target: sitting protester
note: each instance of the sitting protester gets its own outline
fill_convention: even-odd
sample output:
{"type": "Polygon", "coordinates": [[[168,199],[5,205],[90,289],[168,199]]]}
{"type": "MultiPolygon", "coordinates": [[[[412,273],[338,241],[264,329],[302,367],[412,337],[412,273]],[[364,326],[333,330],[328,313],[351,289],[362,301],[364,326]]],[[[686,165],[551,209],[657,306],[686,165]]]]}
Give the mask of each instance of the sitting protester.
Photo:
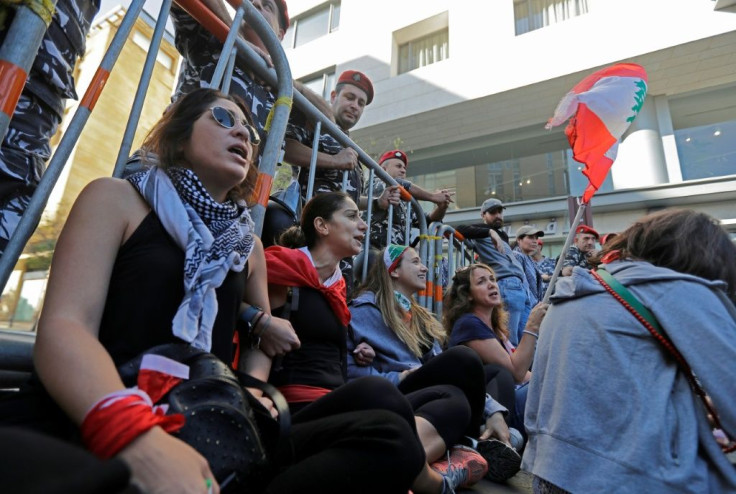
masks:
{"type": "Polygon", "coordinates": [[[510,371],[517,385],[515,395],[515,413],[511,425],[523,432],[523,416],[526,399],[527,385],[531,375],[530,371],[540,324],[547,309],[547,304],[539,303],[533,308],[527,321],[518,347],[514,348],[510,341],[507,326],[508,317],[503,305],[493,270],[485,264],[473,264],[457,271],[454,277],[449,291],[445,294],[443,323],[449,339],[448,346],[464,345],[475,351],[481,358],[484,363],[500,365],[510,371]]]}
{"type": "MultiPolygon", "coordinates": [[[[378,377],[366,377],[347,383],[346,338],[351,316],[346,299],[346,283],[338,267],[341,259],[355,255],[361,251],[367,228],[354,201],[343,192],[327,192],[317,195],[305,204],[299,226],[287,230],[280,239],[281,246],[273,246],[266,249],[270,305],[276,314],[291,321],[301,345],[271,361],[269,382],[277,386],[286,398],[294,415],[294,423],[315,416],[323,417],[328,413],[358,411],[364,414],[386,410],[402,416],[412,433],[396,438],[378,436],[373,429],[356,425],[350,429],[357,434],[372,437],[377,442],[384,441],[403,444],[413,452],[417,446],[422,449],[412,407],[402,393],[390,382],[378,377]]],[[[469,471],[451,463],[440,475],[425,462],[404,470],[403,485],[415,492],[452,492],[467,480],[469,471]]],[[[365,474],[344,479],[343,493],[386,481],[382,476],[365,474]]],[[[396,459],[386,455],[378,460],[375,450],[367,449],[353,459],[356,465],[392,462],[396,459]]],[[[482,464],[476,462],[473,466],[476,471],[481,469],[480,478],[485,472],[485,461],[478,457],[482,464]]],[[[264,331],[262,339],[276,339],[280,335],[264,331]]],[[[316,435],[312,439],[318,443],[324,439],[316,435]]],[[[375,487],[374,492],[384,492],[383,488],[375,487]]],[[[311,475],[319,475],[317,468],[311,475]]]]}
{"type": "MultiPolygon", "coordinates": [[[[382,252],[382,262],[376,262],[359,294],[351,304],[352,322],[348,340],[348,378],[353,379],[368,375],[379,375],[393,382],[407,397],[414,409],[421,438],[430,461],[437,458],[453,445],[463,443],[473,446],[488,462],[488,478],[497,481],[507,480],[519,470],[520,457],[510,445],[510,433],[503,417],[506,409],[486,394],[486,378],[480,358],[470,349],[459,347],[442,352],[445,335],[442,326],[431,313],[416,303],[413,295],[426,286],[426,268],[413,248],[391,244],[382,252]],[[363,365],[366,344],[376,355],[368,365],[363,365]],[[471,412],[467,419],[454,411],[468,408],[471,412]],[[481,434],[481,423],[486,426],[481,434]]],[[[461,453],[464,448],[453,447],[450,456],[461,453]]]]}
{"type": "Polygon", "coordinates": [[[590,259],[599,270],[595,273],[575,266],[571,276],[557,282],[549,311],[543,323],[525,412],[529,439],[523,467],[534,475],[534,493],[565,492],[682,492],[715,493],[736,492],[736,470],[721,448],[729,442],[718,426],[732,438],[736,432],[736,366],[736,247],[716,220],[700,212],[671,209],[644,216],[604,245],[600,256],[590,259]],[[698,381],[708,396],[696,394],[691,386],[698,381]],[[680,364],[672,349],[679,353],[686,364],[680,364]],[[639,318],[622,304],[626,303],[639,314],[639,318]]]}
{"type": "MultiPolygon", "coordinates": [[[[214,354],[224,367],[235,358],[233,339],[241,302],[263,307],[261,318],[253,325],[256,332],[293,333],[289,321],[270,317],[264,253],[243,199],[254,189],[256,172],[252,164],[259,140],[248,110],[240,100],[211,89],[197,89],[181,98],[153,128],[143,147],[159,156],[159,164],[126,180],[103,178],[89,184],[75,203],[56,248],[34,351],[34,365],[44,389],[38,384],[15,397],[15,416],[11,415],[12,404],[0,407],[1,422],[53,431],[68,441],[80,436],[88,448],[100,458],[121,458],[132,473],[132,482],[144,492],[171,493],[200,493],[221,491],[206,458],[174,434],[187,422],[182,414],[167,415],[152,408],[153,398],[141,389],[125,387],[116,367],[161,344],[177,343],[214,354]]],[[[308,417],[294,416],[291,433],[271,459],[275,475],[267,480],[264,492],[344,492],[349,487],[352,491],[405,493],[425,461],[421,445],[412,446],[413,426],[398,414],[383,410],[348,412],[329,410],[308,417]],[[358,462],[366,450],[373,451],[372,461],[358,462]],[[317,433],[322,440],[316,448],[312,440],[317,433]],[[367,477],[357,485],[349,479],[367,477]],[[374,431],[369,436],[359,432],[367,429],[374,431]]],[[[269,373],[264,352],[255,349],[240,353],[239,366],[257,376],[269,373]]],[[[295,348],[299,342],[294,337],[286,343],[295,348]]],[[[269,409],[270,401],[256,394],[269,409]]],[[[239,334],[241,342],[253,335],[239,334]]]]}

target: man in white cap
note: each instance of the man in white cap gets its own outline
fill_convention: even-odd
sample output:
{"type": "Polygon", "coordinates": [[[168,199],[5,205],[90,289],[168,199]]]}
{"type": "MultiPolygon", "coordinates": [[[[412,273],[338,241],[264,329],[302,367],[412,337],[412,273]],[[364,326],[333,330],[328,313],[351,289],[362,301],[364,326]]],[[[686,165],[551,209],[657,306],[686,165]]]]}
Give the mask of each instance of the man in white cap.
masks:
{"type": "Polygon", "coordinates": [[[499,199],[489,198],[482,203],[481,212],[482,224],[466,225],[458,226],[456,230],[471,241],[482,262],[487,264],[494,270],[502,299],[509,314],[509,339],[514,345],[518,345],[531,309],[531,302],[528,283],[525,276],[523,268],[508,243],[508,236],[503,230],[503,211],[505,207],[499,199]]]}

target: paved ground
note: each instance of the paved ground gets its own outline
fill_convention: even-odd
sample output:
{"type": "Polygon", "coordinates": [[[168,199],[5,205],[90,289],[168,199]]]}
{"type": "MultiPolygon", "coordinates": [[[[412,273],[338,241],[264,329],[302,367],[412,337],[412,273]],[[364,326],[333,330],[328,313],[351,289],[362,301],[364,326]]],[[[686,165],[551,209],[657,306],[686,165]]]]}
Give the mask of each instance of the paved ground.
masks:
{"type": "Polygon", "coordinates": [[[483,494],[532,494],[531,482],[532,476],[525,471],[521,471],[505,484],[499,484],[487,480],[483,480],[471,488],[460,492],[483,494]]]}

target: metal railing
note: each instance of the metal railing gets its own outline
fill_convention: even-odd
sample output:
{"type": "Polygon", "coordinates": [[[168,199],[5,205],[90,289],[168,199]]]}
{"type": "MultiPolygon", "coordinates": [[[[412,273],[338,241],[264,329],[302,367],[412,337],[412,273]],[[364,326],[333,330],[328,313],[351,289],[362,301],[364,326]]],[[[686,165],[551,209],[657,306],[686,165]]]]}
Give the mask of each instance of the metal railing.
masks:
{"type": "MultiPolygon", "coordinates": [[[[419,203],[336,125],[300,93],[294,91],[288,61],[271,27],[249,1],[227,0],[237,9],[231,30],[198,0],[176,0],[179,5],[223,43],[223,49],[211,85],[228,91],[234,63],[244,64],[268,85],[277,89],[265,146],[260,161],[255,203],[252,208],[252,215],[260,234],[277,163],[281,161],[283,140],[292,103],[315,124],[307,194],[311,197],[316,171],[318,144],[323,131],[345,146],[357,151],[360,162],[368,169],[368,223],[372,217],[373,182],[375,177],[390,185],[400,186],[401,200],[408,204],[405,241],[410,239],[412,210],[417,214],[419,237],[419,256],[430,269],[427,289],[419,294],[418,303],[442,316],[442,287],[438,270],[443,251],[447,250],[449,273],[468,260],[463,238],[448,225],[434,222],[428,230],[424,212],[419,203]],[[273,62],[273,69],[237,34],[241,19],[250,24],[263,41],[273,62]]],[[[0,260],[0,286],[5,286],[22,251],[36,227],[53,188],[82,132],[146,0],[133,0],[121,22],[66,132],[59,143],[22,219],[0,260]]],[[[113,172],[113,176],[120,177],[130,152],[171,6],[171,0],[163,0],[113,172]]],[[[35,334],[26,332],[0,331],[0,386],[12,383],[31,369],[31,353],[35,334]]],[[[0,51],[0,62],[30,67],[40,44],[38,21],[27,24],[20,34],[9,33],[0,51]],[[7,44],[13,39],[22,39],[22,43],[7,44]]],[[[18,100],[7,97],[0,116],[0,131],[6,129],[18,100]]],[[[387,242],[391,239],[393,212],[392,205],[388,211],[389,224],[387,242]]],[[[365,248],[369,248],[370,235],[366,235],[365,248]]],[[[346,171],[343,175],[343,190],[347,179],[346,171]]]]}

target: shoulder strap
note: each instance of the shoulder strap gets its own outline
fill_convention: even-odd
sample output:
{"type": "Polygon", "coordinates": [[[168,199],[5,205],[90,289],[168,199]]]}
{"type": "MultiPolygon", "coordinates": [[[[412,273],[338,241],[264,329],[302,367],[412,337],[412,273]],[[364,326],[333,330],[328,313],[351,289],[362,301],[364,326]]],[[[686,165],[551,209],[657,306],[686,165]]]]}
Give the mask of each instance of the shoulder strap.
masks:
{"type": "Polygon", "coordinates": [[[719,417],[712,403],[708,397],[700,382],[685,359],[668,337],[654,316],[639,300],[636,296],[604,269],[598,268],[590,271],[593,277],[620,303],[637,319],[677,362],[688,381],[693,391],[701,400],[712,421],[711,428],[721,429],[730,443],[726,446],[721,446],[724,453],[736,452],[736,443],[723,428],[720,422],[719,417]]]}
{"type": "Polygon", "coordinates": [[[636,311],[650,324],[656,329],[659,334],[666,338],[667,337],[654,315],[642,304],[637,297],[606,270],[600,268],[594,272],[594,277],[596,273],[601,278],[636,311]]]}

